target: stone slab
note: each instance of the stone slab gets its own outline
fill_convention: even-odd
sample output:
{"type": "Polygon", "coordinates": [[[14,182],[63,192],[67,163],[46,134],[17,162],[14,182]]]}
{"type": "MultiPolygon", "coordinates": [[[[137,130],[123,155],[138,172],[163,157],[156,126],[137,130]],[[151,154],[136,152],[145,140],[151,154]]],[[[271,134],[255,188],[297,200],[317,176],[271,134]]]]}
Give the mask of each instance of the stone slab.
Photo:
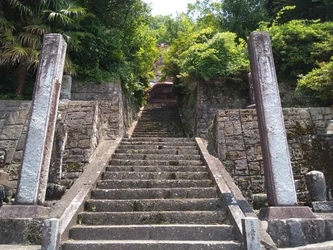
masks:
{"type": "Polygon", "coordinates": [[[333,249],[333,241],[328,241],[324,242],[315,244],[311,244],[304,246],[289,248],[282,248],[285,250],[328,250],[333,249]]]}
{"type": "Polygon", "coordinates": [[[333,211],[333,201],[315,201],[317,202],[312,202],[311,204],[312,206],[312,210],[315,212],[319,212],[332,213],[333,211]]]}
{"type": "Polygon", "coordinates": [[[282,206],[280,207],[271,207],[263,208],[260,210],[259,217],[260,220],[267,220],[265,221],[273,220],[290,219],[295,218],[306,219],[312,219],[317,218],[312,212],[310,208],[305,206],[304,207],[290,206],[282,206]]]}
{"type": "Polygon", "coordinates": [[[0,250],[41,250],[41,246],[39,245],[0,245],[0,250]]]}
{"type": "Polygon", "coordinates": [[[10,219],[11,218],[43,218],[48,216],[51,210],[51,208],[41,206],[19,205],[3,205],[0,209],[0,218],[10,219]]]}

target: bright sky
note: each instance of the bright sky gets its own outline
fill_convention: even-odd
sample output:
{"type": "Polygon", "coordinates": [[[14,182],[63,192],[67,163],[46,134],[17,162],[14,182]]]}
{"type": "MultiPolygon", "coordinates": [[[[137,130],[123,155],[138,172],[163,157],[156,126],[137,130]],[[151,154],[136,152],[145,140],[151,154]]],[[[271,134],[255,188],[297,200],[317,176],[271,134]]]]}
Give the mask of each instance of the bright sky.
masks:
{"type": "Polygon", "coordinates": [[[153,16],[160,15],[171,15],[169,14],[175,15],[177,11],[178,13],[187,11],[187,4],[190,3],[194,3],[197,1],[195,0],[143,0],[144,2],[151,3],[152,9],[152,14],[153,16]]]}

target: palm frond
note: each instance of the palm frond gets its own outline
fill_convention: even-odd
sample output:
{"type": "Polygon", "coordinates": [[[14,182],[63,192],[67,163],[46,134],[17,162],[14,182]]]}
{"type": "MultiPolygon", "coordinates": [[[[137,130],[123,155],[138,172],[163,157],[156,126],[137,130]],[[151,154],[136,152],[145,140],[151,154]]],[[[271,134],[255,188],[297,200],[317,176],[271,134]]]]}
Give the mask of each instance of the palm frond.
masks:
{"type": "Polygon", "coordinates": [[[50,27],[48,25],[40,24],[33,24],[31,25],[25,26],[23,29],[28,32],[30,33],[39,35],[43,35],[50,32],[50,27]]]}
{"type": "Polygon", "coordinates": [[[12,31],[8,30],[6,31],[4,31],[0,36],[0,41],[1,45],[5,48],[11,47],[13,44],[17,43],[17,37],[13,35],[12,31]]]}
{"type": "Polygon", "coordinates": [[[80,50],[81,49],[80,42],[80,37],[82,37],[87,33],[81,32],[67,32],[62,34],[67,44],[69,52],[70,51],[74,51],[76,52],[80,50]]]}
{"type": "Polygon", "coordinates": [[[39,61],[40,57],[40,51],[38,50],[31,50],[30,52],[30,56],[28,62],[28,69],[31,70],[36,71],[38,67],[40,60],[39,61]]]}
{"type": "Polygon", "coordinates": [[[21,15],[25,14],[31,16],[33,15],[33,11],[28,6],[24,5],[21,1],[17,0],[6,0],[11,6],[19,10],[19,11],[21,15]]]}
{"type": "Polygon", "coordinates": [[[73,5],[69,5],[66,9],[63,9],[59,11],[61,13],[69,17],[73,18],[77,18],[85,14],[86,12],[85,8],[79,7],[73,5]]]}
{"type": "Polygon", "coordinates": [[[7,31],[11,31],[15,30],[15,28],[12,22],[10,22],[4,18],[0,18],[0,31],[3,32],[7,31]]]}
{"type": "Polygon", "coordinates": [[[26,46],[33,49],[40,49],[41,47],[42,41],[42,36],[26,32],[23,32],[19,34],[19,40],[21,41],[22,45],[26,46]]]}
{"type": "Polygon", "coordinates": [[[10,65],[14,65],[21,62],[26,61],[29,56],[29,49],[26,48],[19,45],[17,45],[3,51],[0,58],[0,64],[3,65],[7,64],[10,65]]]}
{"type": "Polygon", "coordinates": [[[61,13],[55,12],[51,10],[45,10],[44,13],[48,14],[48,15],[47,19],[52,22],[53,21],[61,21],[59,22],[63,25],[69,25],[74,22],[71,18],[61,13]]]}

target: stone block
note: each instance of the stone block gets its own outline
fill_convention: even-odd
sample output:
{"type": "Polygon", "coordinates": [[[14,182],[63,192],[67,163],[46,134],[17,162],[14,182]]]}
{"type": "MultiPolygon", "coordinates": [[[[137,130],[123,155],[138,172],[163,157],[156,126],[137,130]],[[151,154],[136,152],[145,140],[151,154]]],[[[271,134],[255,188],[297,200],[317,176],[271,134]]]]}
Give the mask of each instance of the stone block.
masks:
{"type": "Polygon", "coordinates": [[[244,142],[243,141],[243,137],[241,136],[227,136],[225,142],[226,140],[227,150],[230,151],[241,151],[245,150],[244,142]]]}
{"type": "Polygon", "coordinates": [[[326,232],[326,236],[328,241],[332,241],[333,239],[333,219],[327,219],[325,220],[326,232]]]}
{"type": "Polygon", "coordinates": [[[306,237],[302,229],[302,222],[299,220],[287,220],[286,222],[287,230],[289,234],[289,240],[290,238],[289,247],[297,247],[306,245],[306,237]]]}
{"type": "Polygon", "coordinates": [[[264,177],[262,176],[251,176],[251,181],[252,185],[251,189],[253,193],[260,193],[265,192],[264,177]]]}
{"type": "Polygon", "coordinates": [[[255,144],[260,143],[260,138],[259,131],[258,129],[254,129],[252,130],[243,130],[244,142],[246,144],[255,144]]]}
{"type": "Polygon", "coordinates": [[[248,121],[246,122],[242,122],[242,130],[245,131],[258,129],[258,123],[255,121],[248,121]]]}
{"type": "Polygon", "coordinates": [[[305,175],[307,187],[308,188],[312,201],[326,201],[326,184],[325,177],[323,173],[319,171],[312,171],[308,173],[305,175]]]}
{"type": "Polygon", "coordinates": [[[253,122],[253,119],[256,114],[256,111],[255,110],[245,109],[244,110],[240,110],[240,119],[242,123],[251,122],[253,122]]]}
{"type": "Polygon", "coordinates": [[[260,162],[256,161],[257,162],[249,162],[248,166],[249,168],[250,174],[255,176],[256,175],[260,175],[261,173],[261,169],[260,162]]]}
{"type": "Polygon", "coordinates": [[[18,140],[20,137],[22,131],[23,125],[9,125],[4,127],[0,136],[0,140],[18,140]]]}
{"type": "Polygon", "coordinates": [[[14,163],[21,163],[23,155],[23,151],[16,151],[14,154],[12,161],[14,163]]]}
{"type": "Polygon", "coordinates": [[[80,140],[78,143],[78,147],[82,149],[89,148],[93,147],[92,146],[92,144],[91,140],[80,140]]]}
{"type": "Polygon", "coordinates": [[[235,166],[236,172],[246,170],[247,173],[248,171],[247,161],[244,159],[240,159],[242,160],[235,160],[234,163],[235,161],[235,166]]]}
{"type": "Polygon", "coordinates": [[[1,226],[0,229],[0,244],[9,244],[13,245],[18,244],[30,245],[31,244],[36,245],[41,244],[42,219],[27,219],[20,218],[16,219],[0,219],[1,226]]]}
{"type": "Polygon", "coordinates": [[[5,149],[11,148],[15,148],[17,143],[17,140],[0,140],[0,148],[5,149]]]}
{"type": "Polygon", "coordinates": [[[226,159],[229,160],[233,160],[244,159],[246,158],[246,154],[245,151],[228,151],[226,154],[226,159]]]}
{"type": "Polygon", "coordinates": [[[267,206],[267,195],[264,193],[255,193],[257,194],[252,194],[252,197],[253,209],[261,209],[263,207],[267,206]]]}
{"type": "Polygon", "coordinates": [[[316,212],[333,213],[333,201],[314,201],[310,204],[312,205],[312,209],[315,213],[316,212]]]}
{"type": "Polygon", "coordinates": [[[321,219],[310,219],[308,220],[302,220],[302,230],[305,236],[306,240],[306,244],[312,244],[326,241],[326,224],[325,220],[321,219]]]}

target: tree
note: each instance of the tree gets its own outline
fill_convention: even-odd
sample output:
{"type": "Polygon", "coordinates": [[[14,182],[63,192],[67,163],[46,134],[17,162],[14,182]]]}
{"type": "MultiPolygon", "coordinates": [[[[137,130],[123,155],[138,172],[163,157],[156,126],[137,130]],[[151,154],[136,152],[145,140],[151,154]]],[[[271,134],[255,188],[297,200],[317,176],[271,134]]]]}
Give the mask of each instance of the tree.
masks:
{"type": "Polygon", "coordinates": [[[223,3],[219,2],[208,0],[198,0],[193,4],[188,4],[188,8],[187,15],[193,19],[196,23],[197,26],[201,28],[208,28],[208,27],[216,29],[222,29],[221,25],[222,23],[221,18],[223,13],[222,4],[223,3]]]}
{"type": "MultiPolygon", "coordinates": [[[[76,26],[75,20],[80,16],[85,13],[84,9],[75,6],[66,1],[58,0],[51,0],[47,1],[43,0],[33,1],[7,0],[2,2],[1,6],[0,19],[1,24],[0,29],[1,34],[0,37],[1,50],[0,57],[0,65],[10,65],[15,68],[16,76],[16,83],[15,96],[22,96],[29,71],[35,71],[39,62],[39,56],[41,48],[43,35],[49,33],[54,32],[63,33],[66,40],[72,46],[71,37],[64,31],[69,31],[76,26]]],[[[67,66],[71,64],[67,61],[67,66]]]]}
{"type": "Polygon", "coordinates": [[[141,105],[144,101],[143,97],[145,90],[149,85],[149,79],[152,75],[154,62],[158,55],[154,33],[150,31],[149,26],[151,22],[150,9],[148,5],[139,0],[126,0],[122,1],[114,0],[79,0],[81,5],[90,11],[90,15],[86,16],[80,23],[85,35],[80,39],[85,51],[73,54],[73,59],[78,65],[79,77],[84,80],[101,82],[112,81],[119,78],[123,87],[128,96],[132,97],[141,105]]]}
{"type": "Polygon", "coordinates": [[[259,23],[267,20],[267,13],[265,9],[265,1],[261,0],[222,0],[222,11],[223,9],[222,18],[222,26],[224,29],[235,33],[240,37],[244,39],[249,35],[249,33],[255,30],[259,27],[259,23]]]}
{"type": "Polygon", "coordinates": [[[317,68],[315,68],[306,75],[300,78],[297,83],[296,94],[301,95],[305,95],[309,96],[321,105],[325,105],[330,106],[333,104],[333,57],[330,58],[332,59],[328,62],[319,63],[317,68]]]}
{"type": "Polygon", "coordinates": [[[269,0],[267,2],[266,9],[268,12],[271,19],[274,19],[281,9],[287,6],[295,6],[295,9],[285,12],[281,19],[280,18],[280,23],[284,23],[293,20],[298,19],[302,19],[315,20],[320,19],[321,22],[329,21],[333,21],[333,2],[330,0],[269,0]]]}
{"type": "Polygon", "coordinates": [[[321,62],[328,61],[333,54],[332,35],[333,37],[333,22],[329,22],[321,23],[317,21],[297,20],[293,20],[289,22],[281,24],[274,24],[270,27],[263,27],[260,29],[268,31],[271,37],[274,56],[277,70],[280,77],[296,79],[300,75],[305,75],[315,67],[317,62],[321,62]]]}

